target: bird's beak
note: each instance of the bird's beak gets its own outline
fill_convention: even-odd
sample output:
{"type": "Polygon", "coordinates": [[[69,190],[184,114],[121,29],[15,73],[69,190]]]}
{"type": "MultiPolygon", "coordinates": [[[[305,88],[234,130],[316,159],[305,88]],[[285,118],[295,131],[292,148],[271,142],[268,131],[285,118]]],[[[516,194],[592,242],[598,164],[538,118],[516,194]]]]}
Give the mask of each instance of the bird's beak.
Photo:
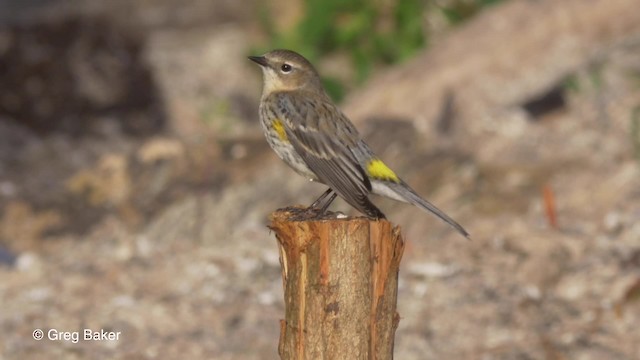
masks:
{"type": "Polygon", "coordinates": [[[249,56],[248,58],[263,67],[268,65],[267,59],[263,56],[249,56]]]}

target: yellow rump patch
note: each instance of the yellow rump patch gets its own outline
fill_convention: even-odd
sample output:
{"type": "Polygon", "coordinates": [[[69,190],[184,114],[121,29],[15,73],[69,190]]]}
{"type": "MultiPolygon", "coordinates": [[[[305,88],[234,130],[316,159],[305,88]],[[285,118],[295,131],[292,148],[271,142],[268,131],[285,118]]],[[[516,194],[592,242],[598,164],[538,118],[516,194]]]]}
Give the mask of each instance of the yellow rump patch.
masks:
{"type": "Polygon", "coordinates": [[[280,119],[275,119],[273,122],[273,128],[276,132],[278,136],[281,141],[288,141],[286,131],[282,122],[280,119]]]}
{"type": "Polygon", "coordinates": [[[371,159],[367,164],[367,171],[372,178],[378,180],[382,180],[395,182],[399,182],[399,179],[397,175],[379,159],[371,159]]]}

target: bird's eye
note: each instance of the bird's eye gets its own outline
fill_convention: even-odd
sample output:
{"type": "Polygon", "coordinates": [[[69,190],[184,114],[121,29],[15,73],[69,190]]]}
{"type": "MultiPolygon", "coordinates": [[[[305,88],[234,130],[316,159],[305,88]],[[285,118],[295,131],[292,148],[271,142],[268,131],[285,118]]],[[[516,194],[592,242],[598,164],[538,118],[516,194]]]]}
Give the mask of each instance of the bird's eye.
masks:
{"type": "Polygon", "coordinates": [[[281,71],[284,73],[288,73],[292,70],[292,66],[286,63],[284,63],[281,67],[281,71]]]}

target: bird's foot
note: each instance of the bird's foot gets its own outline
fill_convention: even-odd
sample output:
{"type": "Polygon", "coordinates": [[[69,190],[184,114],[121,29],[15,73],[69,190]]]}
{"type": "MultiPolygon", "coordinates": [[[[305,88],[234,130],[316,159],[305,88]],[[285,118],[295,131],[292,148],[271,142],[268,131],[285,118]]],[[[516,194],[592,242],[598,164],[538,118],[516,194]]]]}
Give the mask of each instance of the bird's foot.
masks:
{"type": "Polygon", "coordinates": [[[320,208],[316,207],[288,207],[283,209],[279,209],[279,211],[285,211],[289,213],[289,220],[294,221],[321,220],[325,220],[339,218],[344,215],[342,213],[329,211],[325,209],[320,208]]]}

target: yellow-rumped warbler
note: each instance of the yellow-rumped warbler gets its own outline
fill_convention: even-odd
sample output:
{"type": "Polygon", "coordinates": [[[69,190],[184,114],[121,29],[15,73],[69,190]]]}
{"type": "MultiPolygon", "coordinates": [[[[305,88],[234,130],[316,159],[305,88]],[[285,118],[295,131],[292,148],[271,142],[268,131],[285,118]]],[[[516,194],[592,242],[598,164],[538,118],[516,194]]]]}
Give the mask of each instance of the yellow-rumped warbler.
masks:
{"type": "Polygon", "coordinates": [[[355,127],[331,100],[323,88],[319,75],[309,61],[297,53],[287,50],[273,50],[262,56],[250,56],[249,59],[260,65],[263,72],[264,84],[260,107],[260,118],[267,141],[276,154],[299,174],[310,180],[326,184],[329,188],[309,209],[325,211],[338,194],[353,207],[372,218],[384,218],[382,213],[367,197],[372,193],[414,205],[437,216],[452,226],[465,237],[470,237],[464,228],[432,204],[423,199],[378,158],[361,138],[355,127]]]}

